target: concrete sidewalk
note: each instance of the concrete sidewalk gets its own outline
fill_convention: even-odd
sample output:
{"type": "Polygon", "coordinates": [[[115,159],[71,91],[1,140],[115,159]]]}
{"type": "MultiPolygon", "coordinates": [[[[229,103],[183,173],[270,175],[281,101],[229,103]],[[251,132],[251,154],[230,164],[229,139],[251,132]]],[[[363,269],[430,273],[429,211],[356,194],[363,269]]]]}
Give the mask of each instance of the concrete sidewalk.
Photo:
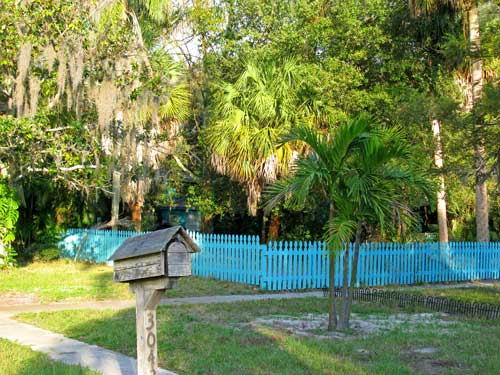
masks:
{"type": "MultiPolygon", "coordinates": [[[[104,375],[136,375],[137,364],[135,359],[116,352],[68,338],[60,334],[55,333],[26,324],[18,322],[7,317],[0,317],[0,337],[29,347],[34,350],[48,354],[50,358],[69,364],[79,365],[101,373],[104,375]]],[[[161,369],[158,373],[160,375],[177,375],[175,373],[161,369]]]]}
{"type": "MultiPolygon", "coordinates": [[[[135,303],[133,300],[127,301],[92,301],[88,302],[37,304],[28,304],[4,306],[0,306],[0,316],[12,316],[20,313],[35,312],[44,312],[66,310],[86,309],[103,310],[109,309],[116,310],[135,307],[135,303]]],[[[242,295],[228,295],[214,296],[194,297],[172,298],[165,298],[161,300],[160,305],[204,304],[213,303],[224,303],[248,301],[255,301],[281,299],[316,297],[320,297],[324,294],[318,290],[314,292],[280,293],[270,294],[242,295]]]]}

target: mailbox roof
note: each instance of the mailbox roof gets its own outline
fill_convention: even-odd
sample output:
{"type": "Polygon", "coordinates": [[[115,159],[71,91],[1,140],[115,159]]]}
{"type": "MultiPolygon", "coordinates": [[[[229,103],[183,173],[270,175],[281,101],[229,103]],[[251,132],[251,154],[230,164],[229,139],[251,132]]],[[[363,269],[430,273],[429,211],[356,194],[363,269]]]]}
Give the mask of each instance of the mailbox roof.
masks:
{"type": "Polygon", "coordinates": [[[166,229],[156,231],[132,237],[126,240],[113,254],[108,260],[120,260],[150,254],[157,253],[165,250],[178,233],[190,247],[190,252],[197,252],[201,251],[198,247],[181,226],[177,226],[166,229]]]}

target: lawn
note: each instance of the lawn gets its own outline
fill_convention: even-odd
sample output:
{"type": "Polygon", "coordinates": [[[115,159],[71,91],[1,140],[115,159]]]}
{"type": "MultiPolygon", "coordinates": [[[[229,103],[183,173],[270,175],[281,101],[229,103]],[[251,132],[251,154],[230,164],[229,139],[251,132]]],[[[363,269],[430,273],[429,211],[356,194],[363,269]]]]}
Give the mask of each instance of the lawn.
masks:
{"type": "MultiPolygon", "coordinates": [[[[9,270],[0,271],[0,295],[29,296],[29,301],[43,303],[61,301],[77,301],[123,299],[132,299],[133,295],[129,292],[128,284],[113,283],[112,278],[112,267],[102,264],[76,263],[66,260],[61,260],[48,263],[37,262],[21,267],[9,270]]],[[[177,287],[167,292],[168,297],[180,297],[214,295],[245,294],[259,293],[258,288],[239,284],[195,277],[181,279],[177,287]]]]}
{"type": "MultiPolygon", "coordinates": [[[[307,298],[305,299],[275,300],[204,305],[162,306],[158,310],[159,348],[160,366],[184,375],[193,374],[207,375],[212,374],[271,374],[275,375],[334,374],[497,374],[500,367],[498,348],[500,344],[500,322],[441,317],[437,321],[408,323],[368,335],[353,335],[340,339],[324,338],[326,332],[322,330],[312,332],[320,336],[300,336],[287,329],[255,323],[257,318],[276,319],[285,314],[288,320],[308,314],[324,314],[327,302],[325,298],[307,298]]],[[[134,309],[118,311],[100,311],[88,310],[22,314],[19,319],[74,338],[122,352],[129,355],[135,356],[135,326],[134,309]]],[[[354,310],[361,322],[376,319],[387,322],[402,312],[398,308],[366,303],[355,303],[354,310]]]]}
{"type": "Polygon", "coordinates": [[[68,375],[98,375],[98,373],[75,365],[69,365],[59,362],[51,360],[46,354],[34,351],[27,347],[0,338],[0,374],[5,375],[68,375]]]}

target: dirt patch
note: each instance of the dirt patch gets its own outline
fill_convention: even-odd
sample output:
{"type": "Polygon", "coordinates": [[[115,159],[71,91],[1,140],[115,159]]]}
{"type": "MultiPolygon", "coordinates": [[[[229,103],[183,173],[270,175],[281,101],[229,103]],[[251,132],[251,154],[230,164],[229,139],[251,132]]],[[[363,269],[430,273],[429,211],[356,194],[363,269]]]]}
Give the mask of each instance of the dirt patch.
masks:
{"type": "Polygon", "coordinates": [[[40,302],[36,294],[32,293],[26,293],[10,292],[8,293],[0,293],[0,306],[10,306],[28,304],[35,304],[40,302]]]}
{"type": "Polygon", "coordinates": [[[327,331],[327,315],[308,314],[297,317],[281,315],[258,318],[249,324],[255,328],[263,326],[286,331],[291,334],[313,337],[323,339],[341,339],[361,337],[377,334],[392,330],[396,328],[401,328],[408,331],[412,331],[417,325],[435,325],[443,328],[438,328],[439,333],[447,333],[446,326],[457,324],[457,322],[448,319],[448,314],[434,314],[430,313],[410,314],[401,313],[392,315],[375,315],[361,316],[357,314],[351,314],[350,329],[348,333],[327,331]]]}
{"type": "Polygon", "coordinates": [[[456,361],[447,359],[439,358],[439,351],[435,348],[415,348],[403,351],[402,351],[400,355],[401,360],[409,364],[410,366],[421,374],[430,375],[440,375],[448,373],[451,370],[457,371],[465,373],[470,371],[470,368],[456,361]]]}

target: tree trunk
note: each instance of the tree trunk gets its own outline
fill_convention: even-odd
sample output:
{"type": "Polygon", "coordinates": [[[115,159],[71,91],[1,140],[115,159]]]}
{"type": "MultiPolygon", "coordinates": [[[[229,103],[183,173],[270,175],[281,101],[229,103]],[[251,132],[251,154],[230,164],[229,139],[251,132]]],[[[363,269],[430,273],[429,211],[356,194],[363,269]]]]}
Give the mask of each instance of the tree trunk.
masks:
{"type": "Polygon", "coordinates": [[[476,200],[476,239],[480,242],[489,242],[489,210],[487,184],[486,182],[488,177],[486,161],[486,154],[482,122],[474,112],[477,103],[482,96],[483,86],[483,74],[482,59],[480,55],[480,39],[479,16],[477,6],[473,5],[468,12],[469,35],[470,51],[472,60],[471,65],[471,79],[470,96],[468,110],[472,112],[474,123],[474,130],[473,134],[474,144],[474,164],[476,180],[475,184],[476,200]]]}
{"type": "Polygon", "coordinates": [[[362,232],[363,228],[361,224],[358,227],[356,234],[353,261],[351,275],[351,282],[349,288],[349,292],[347,301],[344,313],[346,322],[346,328],[349,328],[349,323],[352,304],[354,290],[357,278],[357,272],[359,256],[360,247],[362,238],[361,237],[362,232]]]}
{"type": "Polygon", "coordinates": [[[117,224],[119,220],[119,207],[121,191],[121,173],[117,171],[113,171],[113,194],[112,199],[111,220],[112,230],[117,230],[117,224]]]}
{"type": "Polygon", "coordinates": [[[443,169],[443,157],[441,139],[440,135],[441,125],[440,121],[435,118],[432,122],[432,127],[435,144],[434,162],[440,173],[439,177],[440,179],[440,186],[437,192],[437,210],[439,233],[439,241],[442,243],[448,243],[447,211],[446,206],[446,196],[445,183],[443,169]]]}
{"type": "Polygon", "coordinates": [[[255,179],[247,183],[247,203],[249,215],[254,217],[257,216],[258,208],[262,192],[262,187],[258,180],[255,179]]]}
{"type": "Polygon", "coordinates": [[[273,214],[272,213],[269,227],[268,236],[269,241],[275,241],[278,239],[280,224],[281,219],[279,215],[273,214]]]}
{"type": "MultiPolygon", "coordinates": [[[[335,268],[336,264],[335,249],[329,249],[329,292],[328,311],[329,315],[328,320],[328,331],[333,331],[337,326],[338,321],[337,318],[336,304],[335,287],[335,280],[336,270],[335,268]]],[[[330,204],[329,219],[333,221],[334,213],[334,209],[333,204],[330,204]]]]}
{"type": "Polygon", "coordinates": [[[347,311],[348,307],[349,289],[349,268],[350,248],[350,244],[346,242],[346,249],[344,254],[343,263],[343,276],[342,295],[341,308],[340,312],[338,328],[340,331],[347,330],[349,327],[348,315],[347,311]]]}
{"type": "Polygon", "coordinates": [[[201,229],[202,233],[212,233],[212,219],[211,217],[203,216],[201,222],[201,229]]]}
{"type": "Polygon", "coordinates": [[[135,231],[140,232],[141,230],[141,215],[142,205],[139,201],[135,201],[131,206],[131,216],[135,231]]]}
{"type": "Polygon", "coordinates": [[[335,261],[336,259],[334,251],[330,250],[329,253],[329,291],[328,296],[329,294],[328,308],[329,312],[328,323],[328,331],[332,331],[336,329],[338,321],[337,320],[336,302],[335,289],[335,261]]]}
{"type": "Polygon", "coordinates": [[[5,260],[7,257],[7,251],[3,243],[2,239],[0,239],[0,268],[5,264],[6,264],[5,260]]]}
{"type": "Polygon", "coordinates": [[[263,244],[267,243],[267,233],[266,229],[267,217],[265,213],[266,212],[262,212],[261,228],[261,232],[260,239],[261,243],[263,244]]]}

